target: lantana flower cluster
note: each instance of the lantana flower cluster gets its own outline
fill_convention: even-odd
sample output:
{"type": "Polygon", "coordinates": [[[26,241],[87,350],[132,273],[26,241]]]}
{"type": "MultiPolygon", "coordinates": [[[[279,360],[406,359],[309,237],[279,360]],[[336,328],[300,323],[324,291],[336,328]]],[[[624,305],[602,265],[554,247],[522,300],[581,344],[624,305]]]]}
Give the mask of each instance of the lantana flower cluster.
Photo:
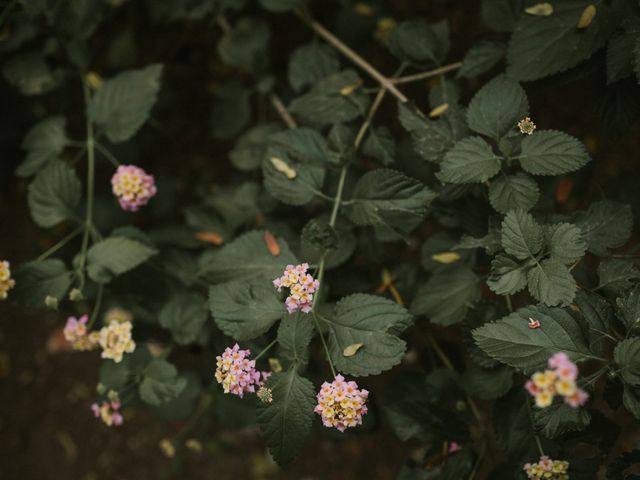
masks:
{"type": "Polygon", "coordinates": [[[123,417],[120,411],[121,403],[115,399],[110,401],[104,401],[99,404],[97,403],[92,404],[91,408],[96,418],[100,418],[107,426],[120,426],[123,422],[123,417]]]}
{"type": "Polygon", "coordinates": [[[88,319],[88,315],[84,315],[79,318],[73,317],[74,316],[69,317],[63,330],[64,338],[72,345],[73,349],[83,351],[93,350],[98,347],[99,336],[99,332],[88,332],[87,325],[88,319]]]}
{"type": "Polygon", "coordinates": [[[10,263],[7,261],[0,261],[0,300],[6,299],[8,295],[8,291],[15,286],[15,280],[11,279],[10,263]]]}
{"type": "Polygon", "coordinates": [[[273,284],[280,293],[283,287],[289,289],[289,294],[285,302],[288,312],[291,314],[299,310],[305,313],[309,313],[312,309],[313,301],[313,293],[319,288],[319,281],[315,279],[307,272],[309,267],[308,263],[304,263],[296,266],[292,265],[287,266],[282,276],[273,280],[273,284]]]}
{"type": "Polygon", "coordinates": [[[578,373],[578,368],[576,364],[572,362],[564,352],[558,352],[548,359],[548,369],[542,372],[537,372],[532,375],[531,379],[526,382],[525,387],[530,394],[535,397],[536,406],[543,408],[550,406],[553,400],[556,395],[562,396],[567,404],[575,408],[579,407],[585,404],[588,398],[588,394],[577,386],[576,381],[578,373]]]}
{"type": "Polygon", "coordinates": [[[217,368],[215,373],[215,377],[218,383],[222,385],[225,393],[230,393],[239,396],[241,399],[245,393],[256,393],[256,388],[260,388],[271,373],[258,371],[255,367],[255,360],[249,360],[250,350],[242,350],[237,343],[232,348],[227,347],[221,356],[216,356],[217,364],[217,368]]]}
{"type": "Polygon", "coordinates": [[[120,165],[117,169],[111,180],[113,194],[117,197],[122,209],[129,211],[137,211],[149,201],[157,192],[154,176],[146,173],[143,169],[133,165],[120,165]]]}
{"type": "MultiPolygon", "coordinates": [[[[88,319],[88,315],[83,315],[79,319],[72,316],[68,318],[65,326],[63,332],[65,339],[72,344],[73,349],[83,351],[92,350],[98,347],[102,348],[102,358],[111,359],[118,363],[122,361],[124,353],[132,353],[135,349],[136,345],[132,337],[132,324],[130,320],[123,321],[121,318],[114,318],[111,316],[107,316],[108,325],[102,328],[98,331],[93,331],[89,332],[87,327],[88,319]]],[[[126,318],[131,318],[130,315],[126,318]]]]}
{"type": "Polygon", "coordinates": [[[568,472],[569,464],[567,461],[552,460],[547,456],[541,456],[539,461],[535,463],[526,463],[523,468],[526,474],[528,479],[539,479],[562,480],[569,480],[568,472]]]}
{"type": "Polygon", "coordinates": [[[338,374],[331,383],[324,382],[317,396],[317,405],[314,411],[321,416],[323,423],[326,427],[334,427],[341,432],[345,432],[346,428],[353,427],[362,424],[362,416],[368,412],[366,404],[369,393],[366,389],[359,389],[355,381],[346,381],[342,375],[338,374]]]}

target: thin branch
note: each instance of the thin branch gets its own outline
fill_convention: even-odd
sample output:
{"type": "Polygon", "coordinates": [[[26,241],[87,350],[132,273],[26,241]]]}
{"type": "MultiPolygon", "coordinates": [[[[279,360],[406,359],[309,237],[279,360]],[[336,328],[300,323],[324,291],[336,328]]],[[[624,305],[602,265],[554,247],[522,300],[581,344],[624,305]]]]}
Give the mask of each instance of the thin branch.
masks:
{"type": "Polygon", "coordinates": [[[293,129],[299,127],[296,121],[291,115],[282,101],[278,95],[272,93],[269,96],[271,102],[273,106],[279,115],[288,128],[293,129]]]}
{"type": "Polygon", "coordinates": [[[390,79],[390,82],[396,85],[414,82],[422,80],[436,76],[444,74],[457,69],[462,66],[462,62],[456,62],[451,64],[445,65],[432,70],[415,74],[405,76],[394,79],[390,79]]]}
{"type": "Polygon", "coordinates": [[[358,149],[363,139],[366,132],[370,126],[377,110],[378,110],[387,91],[385,87],[382,87],[379,91],[370,109],[366,119],[362,125],[356,137],[355,142],[354,141],[356,150],[358,149]]]}
{"type": "Polygon", "coordinates": [[[328,42],[354,63],[365,71],[383,87],[396,97],[400,102],[405,103],[408,101],[407,97],[401,92],[396,87],[392,81],[381,73],[368,62],[318,22],[308,15],[300,10],[293,11],[305,24],[328,42]]]}

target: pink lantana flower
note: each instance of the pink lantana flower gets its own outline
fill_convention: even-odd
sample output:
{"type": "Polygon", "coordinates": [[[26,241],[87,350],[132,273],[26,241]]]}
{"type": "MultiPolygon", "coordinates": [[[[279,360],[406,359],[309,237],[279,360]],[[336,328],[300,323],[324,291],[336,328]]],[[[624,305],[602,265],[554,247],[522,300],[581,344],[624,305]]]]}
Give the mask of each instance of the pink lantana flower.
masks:
{"type": "Polygon", "coordinates": [[[292,265],[287,266],[282,276],[273,280],[273,284],[280,293],[283,287],[289,289],[289,294],[285,302],[288,312],[291,314],[299,310],[305,313],[311,312],[313,304],[314,293],[319,287],[319,281],[315,279],[307,271],[309,267],[308,263],[304,263],[296,266],[292,265]]]}
{"type": "Polygon", "coordinates": [[[536,407],[545,408],[552,404],[555,396],[561,396],[568,405],[577,408],[585,404],[588,399],[588,394],[577,386],[578,366],[563,352],[558,352],[548,359],[548,369],[543,372],[536,372],[532,376],[525,384],[525,388],[531,396],[535,398],[536,407]]]}
{"type": "Polygon", "coordinates": [[[355,381],[345,381],[344,377],[338,374],[331,383],[324,382],[320,390],[317,395],[317,405],[314,410],[318,414],[322,417],[323,424],[327,427],[333,427],[342,432],[349,428],[362,424],[362,418],[368,411],[366,404],[369,393],[366,389],[359,389],[355,381]]]}
{"type": "Polygon", "coordinates": [[[104,401],[100,404],[96,403],[92,404],[91,408],[96,418],[100,418],[108,426],[120,426],[123,422],[123,417],[119,410],[121,406],[118,401],[104,401]]]}
{"type": "Polygon", "coordinates": [[[225,393],[230,393],[239,396],[241,399],[245,393],[255,393],[258,388],[262,386],[271,373],[258,371],[255,367],[255,360],[249,360],[250,350],[241,350],[237,343],[232,348],[227,347],[221,356],[216,356],[217,364],[217,368],[215,373],[215,377],[218,383],[222,385],[225,393]]]}
{"type": "Polygon", "coordinates": [[[113,194],[117,197],[122,209],[129,211],[137,211],[149,201],[157,192],[154,176],[148,174],[142,169],[133,165],[120,165],[111,180],[113,194]]]}
{"type": "Polygon", "coordinates": [[[63,331],[64,338],[72,345],[73,349],[83,351],[91,350],[97,348],[99,337],[99,332],[89,332],[87,328],[88,316],[84,315],[79,318],[71,316],[68,318],[63,331]]]}

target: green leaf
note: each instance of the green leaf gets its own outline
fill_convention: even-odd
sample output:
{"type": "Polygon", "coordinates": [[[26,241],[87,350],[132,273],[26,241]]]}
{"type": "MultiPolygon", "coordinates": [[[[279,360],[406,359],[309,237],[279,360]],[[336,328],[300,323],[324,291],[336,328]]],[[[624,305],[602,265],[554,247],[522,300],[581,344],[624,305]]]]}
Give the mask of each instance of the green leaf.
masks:
{"type": "Polygon", "coordinates": [[[576,283],[569,270],[563,263],[552,258],[541,261],[534,267],[529,270],[527,274],[528,288],[533,297],[549,306],[563,305],[567,305],[573,302],[576,293],[577,287],[576,283]]]}
{"type": "Polygon", "coordinates": [[[22,149],[27,151],[26,157],[22,163],[16,168],[16,175],[20,177],[28,177],[35,174],[39,171],[50,161],[55,159],[63,151],[67,141],[65,129],[66,127],[66,119],[60,115],[54,117],[50,117],[37,123],[27,132],[21,145],[22,149]]]}
{"type": "Polygon", "coordinates": [[[523,0],[483,0],[481,13],[484,24],[494,31],[501,32],[510,32],[515,28],[518,18],[523,14],[524,8],[524,4],[523,0]]]}
{"type": "Polygon", "coordinates": [[[63,261],[59,259],[45,259],[47,260],[30,262],[22,265],[16,270],[15,275],[16,284],[10,295],[21,304],[36,307],[45,307],[45,298],[48,296],[54,297],[59,301],[63,300],[72,283],[73,273],[67,269],[63,261]]]}
{"type": "Polygon", "coordinates": [[[281,250],[278,256],[272,255],[268,249],[264,239],[264,231],[251,231],[235,239],[218,250],[212,250],[203,255],[200,262],[200,271],[206,280],[213,283],[220,283],[235,280],[247,280],[258,277],[273,279],[280,276],[287,264],[295,264],[299,263],[284,240],[280,238],[275,238],[281,250]]]}
{"type": "Polygon", "coordinates": [[[619,368],[617,372],[625,383],[636,386],[640,386],[640,337],[635,337],[633,338],[628,338],[617,344],[614,353],[614,359],[619,368]]]}
{"type": "Polygon", "coordinates": [[[493,207],[500,213],[506,213],[512,209],[521,209],[527,211],[531,209],[537,202],[540,194],[537,182],[527,174],[520,172],[511,175],[503,175],[492,181],[489,190],[489,199],[493,207]]]}
{"type": "Polygon", "coordinates": [[[280,465],[285,465],[291,462],[296,456],[310,432],[312,421],[314,414],[313,410],[316,402],[313,384],[307,379],[299,375],[294,367],[285,372],[272,375],[267,382],[267,387],[272,389],[273,401],[269,403],[258,403],[258,422],[270,452],[276,462],[280,465]]]}
{"type": "Polygon", "coordinates": [[[325,319],[329,330],[329,350],[333,363],[338,371],[357,376],[364,376],[381,373],[400,363],[404,355],[406,343],[389,331],[403,330],[412,323],[412,317],[405,308],[388,299],[366,294],[354,294],[340,300],[337,304],[333,318],[325,319]],[[364,345],[352,356],[348,357],[344,356],[345,347],[359,343],[364,345]]]}
{"type": "Polygon", "coordinates": [[[267,67],[269,60],[268,51],[270,35],[271,34],[269,24],[262,19],[250,18],[240,18],[231,31],[225,34],[220,40],[217,45],[217,51],[222,61],[228,64],[241,67],[250,72],[257,73],[263,70],[267,67]]]}
{"type": "Polygon", "coordinates": [[[29,186],[28,201],[32,217],[39,227],[49,228],[74,217],[76,208],[81,198],[81,182],[74,170],[65,163],[56,160],[50,162],[45,168],[38,173],[33,181],[29,186]]]}
{"type": "Polygon", "coordinates": [[[521,142],[521,152],[518,158],[523,169],[534,175],[558,175],[575,171],[587,164],[590,160],[584,144],[574,137],[562,132],[550,130],[542,130],[526,136],[521,142]]]}
{"type": "Polygon", "coordinates": [[[416,227],[422,220],[427,212],[427,207],[436,195],[421,182],[406,176],[400,172],[388,169],[377,169],[364,174],[358,181],[349,202],[345,207],[345,213],[349,219],[360,225],[386,226],[403,235],[408,233],[416,227]]]}
{"type": "Polygon", "coordinates": [[[304,227],[301,234],[301,241],[306,244],[314,250],[323,253],[335,250],[338,248],[339,238],[336,229],[327,222],[316,219],[311,219],[304,227]]]}
{"type": "Polygon", "coordinates": [[[478,346],[490,356],[501,362],[529,373],[539,369],[545,368],[548,358],[559,351],[563,351],[574,361],[585,360],[591,356],[580,325],[568,312],[560,308],[549,308],[542,305],[525,307],[495,322],[489,323],[472,331],[472,335],[478,346]],[[540,321],[541,327],[533,330],[528,326],[529,318],[540,321]]]}
{"type": "Polygon", "coordinates": [[[158,253],[155,249],[140,242],[129,238],[124,237],[112,236],[95,244],[88,250],[87,259],[87,271],[90,278],[99,283],[107,283],[112,280],[115,276],[122,274],[138,266],[148,260],[149,258],[158,253]]]}
{"type": "Polygon", "coordinates": [[[609,255],[611,249],[619,247],[625,244],[631,235],[633,220],[630,206],[613,201],[608,200],[604,200],[591,204],[587,212],[582,212],[576,215],[575,222],[578,227],[582,230],[583,236],[587,243],[589,252],[599,256],[605,256],[609,255]]]}
{"type": "Polygon", "coordinates": [[[458,78],[474,78],[485,73],[493,68],[506,54],[506,47],[503,43],[491,41],[481,41],[470,48],[465,55],[461,66],[457,73],[458,78]]]}
{"type": "Polygon", "coordinates": [[[640,285],[636,285],[634,289],[630,291],[623,297],[617,299],[617,304],[620,310],[620,317],[627,328],[629,332],[640,324],[640,285]]]}
{"type": "Polygon", "coordinates": [[[546,226],[544,230],[545,242],[550,253],[552,259],[566,264],[571,263],[583,257],[585,253],[587,246],[581,231],[577,226],[566,223],[560,223],[546,226]]]}
{"type": "Polygon", "coordinates": [[[329,152],[326,140],[321,134],[310,128],[302,127],[278,132],[270,136],[269,141],[270,146],[278,148],[278,150],[285,152],[290,159],[303,163],[316,163],[322,165],[329,163],[329,152]]]}
{"type": "Polygon", "coordinates": [[[236,169],[245,172],[251,171],[259,169],[266,152],[269,142],[270,135],[280,130],[279,126],[275,124],[262,124],[252,128],[240,137],[231,151],[230,150],[229,156],[231,163],[236,169]]]}
{"type": "Polygon", "coordinates": [[[459,268],[454,270],[436,273],[424,284],[419,288],[409,310],[415,315],[425,315],[434,323],[446,326],[454,324],[463,320],[471,306],[481,298],[480,278],[473,272],[466,268],[459,268]]]}
{"type": "Polygon", "coordinates": [[[162,64],[154,64],[142,69],[126,71],[110,79],[106,80],[91,100],[87,108],[87,113],[90,119],[104,131],[111,142],[118,143],[130,139],[148,119],[152,108],[155,103],[160,86],[160,80],[163,68],[162,64]]]}
{"type": "Polygon", "coordinates": [[[486,283],[492,291],[500,295],[508,295],[513,294],[523,289],[527,284],[527,271],[530,267],[521,264],[512,258],[503,254],[499,254],[491,261],[491,273],[486,283]]]}
{"type": "Polygon", "coordinates": [[[610,84],[633,75],[634,48],[639,32],[638,28],[630,28],[613,35],[607,44],[606,56],[607,76],[607,84],[610,84]]]}
{"type": "Polygon", "coordinates": [[[555,438],[568,432],[584,430],[589,424],[591,420],[591,416],[587,410],[583,408],[575,408],[563,402],[557,402],[549,406],[541,409],[535,409],[533,413],[533,419],[535,427],[547,438],[555,438]]]}
{"type": "Polygon", "coordinates": [[[624,388],[623,398],[623,402],[625,407],[636,419],[640,420],[640,389],[625,385],[624,388]]]}
{"type": "Polygon", "coordinates": [[[284,302],[277,293],[270,281],[265,278],[250,282],[244,281],[234,281],[209,287],[209,305],[216,324],[224,333],[237,340],[247,340],[255,338],[263,334],[279,319],[286,313],[284,302]]]}
{"type": "Polygon", "coordinates": [[[312,86],[323,79],[339,70],[340,64],[338,56],[335,50],[328,45],[315,41],[297,48],[291,55],[289,62],[288,75],[289,82],[293,89],[298,92],[308,87],[312,86]]]}
{"type": "Polygon", "coordinates": [[[510,367],[502,365],[492,369],[488,369],[472,365],[464,373],[461,379],[462,386],[469,395],[485,400],[491,400],[496,399],[504,395],[509,391],[513,384],[513,371],[510,367]]]}
{"type": "Polygon", "coordinates": [[[213,103],[210,120],[211,124],[211,137],[217,140],[228,140],[236,136],[251,122],[252,110],[250,99],[252,91],[244,87],[243,84],[236,80],[231,80],[220,85],[215,91],[213,95],[213,103]]]}
{"type": "Polygon", "coordinates": [[[292,10],[302,5],[304,0],[260,0],[260,3],[265,9],[276,12],[283,12],[287,11],[292,10]]]}
{"type": "Polygon", "coordinates": [[[367,136],[362,146],[362,151],[365,155],[376,159],[386,166],[393,164],[395,162],[396,150],[396,145],[393,137],[389,129],[385,127],[371,127],[367,136]]]}
{"type": "Polygon", "coordinates": [[[529,107],[525,91],[516,81],[504,75],[500,75],[489,82],[478,91],[471,101],[467,113],[467,121],[470,128],[476,132],[498,140],[516,127],[518,121],[527,116],[529,107]]]}
{"type": "Polygon", "coordinates": [[[31,51],[13,56],[5,62],[2,71],[7,83],[17,88],[22,95],[38,95],[46,93],[53,90],[60,85],[64,77],[64,71],[61,69],[52,69],[44,55],[40,52],[31,51]]]}
{"type": "Polygon", "coordinates": [[[555,2],[553,14],[548,16],[521,15],[510,40],[507,58],[507,73],[520,81],[531,81],[564,71],[577,65],[591,56],[602,47],[615,23],[610,21],[609,8],[602,4],[598,4],[596,16],[588,27],[583,29],[576,28],[586,4],[582,1],[568,1],[566,2],[555,2]]]}
{"type": "Polygon", "coordinates": [[[146,403],[153,406],[157,406],[171,401],[177,398],[185,388],[187,384],[187,378],[179,377],[175,366],[164,360],[156,359],[151,361],[144,371],[143,378],[139,386],[139,390],[140,398],[146,403]]]}
{"type": "Polygon", "coordinates": [[[543,243],[543,232],[541,227],[535,220],[532,215],[522,210],[510,210],[506,215],[502,223],[501,232],[501,242],[503,247],[507,253],[519,259],[529,259],[534,257],[542,249],[543,243]]]}
{"type": "Polygon", "coordinates": [[[180,345],[185,345],[196,342],[207,320],[207,315],[206,299],[198,293],[178,293],[172,297],[161,309],[158,316],[160,325],[171,332],[175,341],[180,345]]]}
{"type": "Polygon", "coordinates": [[[489,144],[479,137],[470,137],[462,140],[456,143],[452,149],[446,154],[441,164],[441,170],[437,174],[438,179],[444,182],[460,184],[463,183],[480,183],[486,181],[495,175],[500,171],[501,163],[501,158],[494,154],[489,144]]]}
{"type": "Polygon", "coordinates": [[[393,54],[400,60],[423,65],[426,61],[429,64],[437,64],[443,60],[442,50],[442,46],[437,34],[426,22],[419,20],[402,22],[394,29],[389,40],[389,47],[393,54]]]}
{"type": "Polygon", "coordinates": [[[307,364],[309,355],[309,351],[308,347],[315,333],[314,325],[310,318],[301,312],[284,315],[280,324],[277,337],[279,348],[279,358],[285,368],[296,368],[299,370],[303,369],[307,364]]]}
{"type": "Polygon", "coordinates": [[[610,258],[608,259],[603,259],[598,266],[597,270],[599,279],[599,283],[596,289],[604,289],[611,292],[620,293],[631,288],[633,285],[632,280],[636,280],[640,279],[640,271],[633,262],[626,259],[620,259],[610,258]]]}

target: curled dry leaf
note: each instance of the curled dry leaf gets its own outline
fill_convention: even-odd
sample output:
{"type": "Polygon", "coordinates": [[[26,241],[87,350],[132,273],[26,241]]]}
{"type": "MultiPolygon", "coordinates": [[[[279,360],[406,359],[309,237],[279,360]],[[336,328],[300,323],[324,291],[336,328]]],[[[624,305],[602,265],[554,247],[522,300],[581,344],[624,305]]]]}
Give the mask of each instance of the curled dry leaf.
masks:
{"type": "Polygon", "coordinates": [[[280,247],[272,233],[268,230],[265,230],[264,235],[264,240],[266,244],[268,249],[272,256],[279,256],[281,252],[280,247]]]}
{"type": "Polygon", "coordinates": [[[449,103],[444,103],[436,107],[429,112],[429,116],[430,118],[434,118],[438,117],[447,111],[449,107],[449,103]]]}
{"type": "Polygon", "coordinates": [[[271,357],[268,360],[269,365],[270,369],[273,373],[277,373],[282,372],[283,368],[280,361],[277,358],[271,357]]]}
{"type": "Polygon", "coordinates": [[[362,79],[358,79],[358,80],[341,88],[340,92],[342,96],[347,96],[354,92],[357,89],[363,84],[363,80],[362,79]]]}
{"type": "Polygon", "coordinates": [[[355,355],[362,346],[363,348],[363,343],[356,343],[348,346],[343,350],[343,355],[346,357],[351,357],[355,355]]]}
{"type": "Polygon", "coordinates": [[[553,5],[547,2],[542,2],[544,3],[539,3],[531,6],[525,9],[525,13],[536,16],[550,16],[553,12],[553,5]]]}
{"type": "Polygon", "coordinates": [[[577,28],[582,29],[587,28],[591,24],[593,20],[596,15],[596,7],[591,4],[584,9],[577,24],[577,28]]]}
{"type": "Polygon", "coordinates": [[[224,244],[224,238],[219,234],[215,232],[197,232],[195,235],[198,240],[212,244],[218,246],[224,244]]]}
{"type": "Polygon", "coordinates": [[[460,254],[453,252],[442,252],[432,255],[432,260],[442,264],[450,264],[460,260],[461,258],[460,254]]]}
{"type": "Polygon", "coordinates": [[[283,160],[279,158],[275,157],[271,157],[270,160],[272,164],[279,172],[284,174],[288,179],[292,179],[296,178],[297,174],[295,170],[283,160]]]}

